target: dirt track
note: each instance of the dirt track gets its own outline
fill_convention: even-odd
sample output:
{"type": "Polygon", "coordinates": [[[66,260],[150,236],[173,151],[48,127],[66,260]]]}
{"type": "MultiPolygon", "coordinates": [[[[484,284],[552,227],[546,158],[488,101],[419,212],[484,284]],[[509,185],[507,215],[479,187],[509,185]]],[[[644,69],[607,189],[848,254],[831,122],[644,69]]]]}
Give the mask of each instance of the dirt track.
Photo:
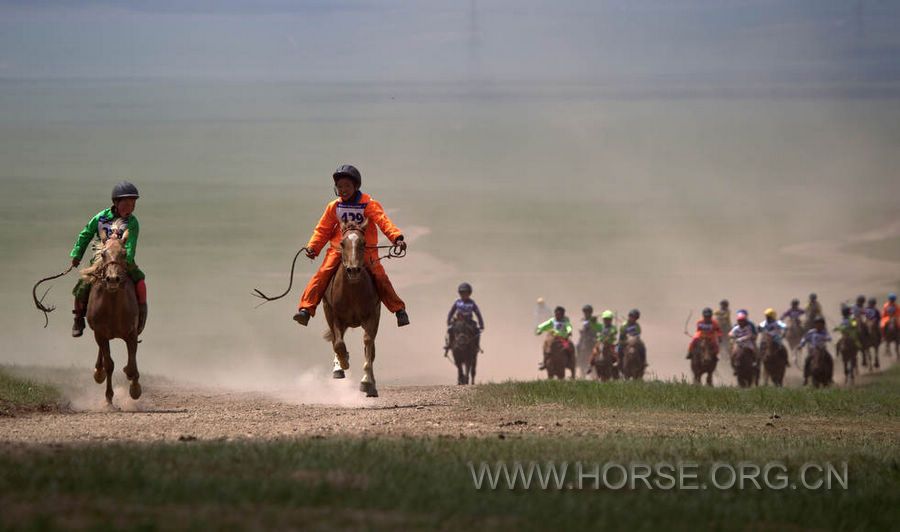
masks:
{"type": "MultiPolygon", "coordinates": [[[[508,409],[476,409],[465,400],[473,388],[452,386],[381,386],[379,399],[370,399],[346,394],[356,382],[345,381],[336,397],[343,405],[313,404],[300,400],[289,392],[240,392],[217,389],[202,390],[168,382],[156,384],[146,377],[144,398],[136,402],[125,398],[125,388],[117,387],[116,408],[105,408],[100,385],[84,391],[89,397],[77,397],[59,412],[25,414],[0,419],[0,444],[69,444],[111,442],[150,442],[154,441],[262,439],[338,435],[363,436],[405,436],[496,437],[519,434],[596,435],[622,432],[657,436],[698,433],[737,437],[767,431],[778,431],[788,435],[816,434],[840,438],[842,434],[864,434],[872,438],[894,438],[900,431],[900,423],[859,419],[826,420],[812,417],[718,414],[700,414],[665,412],[633,412],[611,409],[591,410],[581,409],[569,410],[553,405],[508,409]]],[[[327,394],[315,401],[329,400],[327,394]]]]}

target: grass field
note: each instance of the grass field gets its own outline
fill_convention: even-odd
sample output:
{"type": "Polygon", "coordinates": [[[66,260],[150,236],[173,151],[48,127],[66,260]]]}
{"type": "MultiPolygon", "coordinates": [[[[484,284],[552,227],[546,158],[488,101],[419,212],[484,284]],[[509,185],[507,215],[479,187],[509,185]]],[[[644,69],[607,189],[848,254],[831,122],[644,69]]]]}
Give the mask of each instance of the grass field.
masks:
{"type": "MultiPolygon", "coordinates": [[[[581,380],[572,382],[547,380],[520,382],[513,381],[479,386],[471,401],[476,406],[514,407],[550,403],[573,407],[608,407],[638,410],[751,414],[769,414],[773,413],[818,416],[882,416],[892,418],[900,417],[900,364],[894,366],[856,388],[833,388],[814,390],[806,388],[777,388],[765,386],[747,389],[697,386],[682,382],[630,382],[618,381],[602,384],[592,381],[581,380]]],[[[836,373],[836,378],[843,378],[836,373]]]]}
{"type": "Polygon", "coordinates": [[[0,416],[7,415],[20,411],[45,410],[49,408],[55,408],[59,400],[59,394],[53,387],[26,379],[14,377],[0,367],[0,416]]]}
{"type": "MultiPolygon", "coordinates": [[[[591,382],[510,383],[480,386],[468,405],[504,405],[509,412],[518,406],[547,402],[588,409],[599,403],[608,408],[668,411],[732,413],[735,420],[779,410],[838,424],[849,416],[876,416],[884,428],[862,432],[850,430],[817,434],[776,431],[738,431],[732,434],[646,434],[625,428],[600,436],[547,437],[531,433],[486,437],[308,437],[271,441],[186,441],[168,444],[52,446],[0,445],[0,529],[95,528],[188,529],[202,528],[505,529],[647,529],[740,528],[769,529],[891,529],[900,517],[900,440],[896,430],[898,369],[894,369],[850,390],[757,390],[711,389],[668,383],[587,387],[591,382]],[[589,478],[581,489],[512,488],[476,489],[469,464],[494,466],[498,461],[645,464],[697,462],[700,479],[707,479],[715,463],[783,464],[793,487],[805,463],[847,465],[847,490],[833,484],[831,489],[757,489],[751,485],[726,489],[668,490],[640,485],[635,489],[594,488],[589,478]]],[[[1,388],[4,395],[22,384],[1,388]]]]}

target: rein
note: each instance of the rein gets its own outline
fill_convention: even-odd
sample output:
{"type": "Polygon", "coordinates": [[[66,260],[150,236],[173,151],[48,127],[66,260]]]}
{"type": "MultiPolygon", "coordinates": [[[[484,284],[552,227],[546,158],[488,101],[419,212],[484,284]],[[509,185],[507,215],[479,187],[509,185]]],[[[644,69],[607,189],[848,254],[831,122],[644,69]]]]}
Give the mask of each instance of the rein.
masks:
{"type": "Polygon", "coordinates": [[[43,304],[43,300],[49,292],[52,286],[47,289],[41,297],[40,300],[37,296],[37,290],[40,285],[45,282],[59,278],[67,274],[76,267],[72,265],[64,271],[58,274],[41,279],[34,285],[32,290],[33,298],[36,308],[44,314],[45,322],[44,329],[49,325],[49,313],[55,310],[56,306],[47,306],[43,304]]]}

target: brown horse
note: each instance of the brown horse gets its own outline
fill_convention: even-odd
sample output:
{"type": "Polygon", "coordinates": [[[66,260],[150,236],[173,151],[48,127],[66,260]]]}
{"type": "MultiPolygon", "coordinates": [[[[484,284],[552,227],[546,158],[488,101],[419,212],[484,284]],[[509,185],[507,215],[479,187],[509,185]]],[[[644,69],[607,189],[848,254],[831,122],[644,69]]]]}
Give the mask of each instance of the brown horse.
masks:
{"type": "Polygon", "coordinates": [[[564,379],[566,369],[570,369],[571,379],[575,379],[575,358],[574,345],[570,340],[559,337],[551,332],[547,334],[543,345],[544,361],[545,368],[549,379],[557,378],[564,379]]]}
{"type": "Polygon", "coordinates": [[[706,385],[713,386],[712,380],[718,361],[715,351],[715,346],[716,340],[709,338],[701,338],[695,345],[694,349],[691,352],[691,368],[694,375],[694,384],[700,384],[702,380],[702,376],[706,373],[706,385]]]}
{"type": "Polygon", "coordinates": [[[858,371],[857,362],[857,355],[858,349],[855,342],[848,337],[844,336],[837,341],[836,349],[842,360],[845,376],[844,385],[853,384],[858,371]]]}
{"type": "MultiPolygon", "coordinates": [[[[128,362],[123,370],[130,383],[129,394],[134,399],[138,399],[142,392],[136,360],[138,341],[138,321],[139,311],[134,284],[126,270],[126,256],[125,243],[130,235],[126,229],[121,239],[114,236],[103,239],[97,249],[94,260],[90,266],[80,272],[85,280],[92,283],[86,313],[87,323],[94,332],[94,336],[99,348],[93,379],[99,384],[106,381],[106,399],[111,405],[113,396],[112,380],[114,365],[110,348],[110,339],[121,339],[125,341],[128,352],[128,362]]],[[[119,231],[111,231],[114,235],[119,231]]]]}
{"type": "Polygon", "coordinates": [[[759,372],[757,356],[756,350],[750,341],[736,342],[732,357],[738,384],[741,387],[749,387],[755,384],[758,385],[759,372]]]}
{"type": "Polygon", "coordinates": [[[799,351],[798,347],[802,339],[804,332],[803,328],[800,322],[799,318],[793,317],[788,319],[788,326],[785,335],[785,340],[786,340],[794,359],[794,365],[800,368],[799,351]]]}
{"type": "Polygon", "coordinates": [[[344,371],[349,369],[349,353],[344,340],[344,334],[348,328],[363,327],[365,358],[360,388],[369,398],[378,396],[373,370],[375,355],[375,338],[379,327],[381,302],[376,290],[374,282],[364,263],[365,259],[365,245],[364,230],[368,223],[366,218],[360,225],[352,222],[341,224],[342,239],[340,245],[342,267],[332,278],[324,294],[323,306],[328,327],[325,338],[332,343],[335,355],[333,377],[344,378],[344,371]]]}
{"type": "Polygon", "coordinates": [[[775,387],[782,387],[786,368],[789,364],[787,350],[783,344],[776,342],[772,336],[768,334],[763,334],[760,344],[760,350],[762,365],[764,372],[764,384],[768,384],[770,377],[775,387]]]}
{"type": "Polygon", "coordinates": [[[810,374],[814,387],[828,387],[833,381],[833,360],[831,356],[824,347],[817,347],[810,350],[810,374]]]}
{"type": "Polygon", "coordinates": [[[896,319],[890,319],[884,326],[882,338],[886,348],[886,356],[890,355],[890,351],[891,344],[893,344],[896,357],[900,358],[900,334],[898,334],[896,319]]]}
{"type": "Polygon", "coordinates": [[[450,345],[458,372],[458,385],[475,384],[476,365],[479,347],[477,326],[469,319],[457,314],[456,318],[451,326],[453,340],[450,345]]]}
{"type": "Polygon", "coordinates": [[[880,363],[879,356],[879,349],[882,342],[882,332],[877,319],[865,319],[864,323],[867,333],[864,346],[867,350],[871,349],[875,359],[875,368],[879,367],[880,363]]]}
{"type": "Polygon", "coordinates": [[[639,338],[631,336],[626,341],[622,357],[619,364],[623,379],[628,380],[632,379],[637,380],[642,380],[645,368],[640,355],[641,350],[645,349],[643,342],[639,338]]]}
{"type": "Polygon", "coordinates": [[[599,342],[594,345],[589,363],[589,372],[593,372],[596,378],[604,382],[619,378],[619,370],[617,364],[618,361],[615,347],[611,344],[604,344],[599,342]]]}

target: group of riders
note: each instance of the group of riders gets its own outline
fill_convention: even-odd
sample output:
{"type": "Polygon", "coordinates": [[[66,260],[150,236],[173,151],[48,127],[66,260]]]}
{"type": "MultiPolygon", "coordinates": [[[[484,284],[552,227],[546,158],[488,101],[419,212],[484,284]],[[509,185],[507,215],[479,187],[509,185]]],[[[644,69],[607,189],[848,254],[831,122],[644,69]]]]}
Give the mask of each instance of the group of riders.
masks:
{"type": "MultiPolygon", "coordinates": [[[[809,382],[811,358],[816,349],[821,349],[830,357],[826,346],[833,340],[826,326],[826,322],[822,307],[816,293],[811,293],[805,309],[801,308],[799,299],[792,299],[790,307],[779,316],[775,309],[769,308],[764,311],[765,319],[757,325],[750,321],[747,311],[742,309],[736,313],[736,323],[732,324],[728,300],[721,300],[719,309],[715,312],[710,308],[703,309],[701,319],[697,321],[695,331],[689,344],[687,358],[691,359],[696,356],[701,343],[705,342],[717,361],[721,346],[729,345],[731,365],[737,376],[737,358],[742,349],[750,349],[754,354],[756,367],[760,364],[760,341],[764,338],[775,346],[775,353],[782,357],[785,364],[790,365],[785,342],[791,329],[799,339],[796,349],[808,348],[804,363],[804,386],[809,382]]],[[[864,351],[870,336],[875,334],[887,337],[889,330],[896,331],[900,326],[900,322],[895,293],[890,293],[880,312],[877,306],[877,300],[860,295],[853,306],[841,304],[841,320],[833,330],[859,351],[864,351]]],[[[877,355],[874,359],[874,368],[879,366],[877,355]]]]}
{"type": "MultiPolygon", "coordinates": [[[[641,339],[640,310],[635,308],[629,311],[626,320],[617,326],[615,313],[611,310],[605,310],[597,317],[592,306],[588,304],[582,307],[583,314],[577,350],[582,353],[590,353],[586,368],[581,368],[589,374],[597,364],[604,353],[609,353],[611,373],[617,376],[626,345],[630,342],[635,343],[641,375],[647,366],[646,348],[641,339]]],[[[576,347],[572,341],[573,327],[564,307],[556,306],[552,317],[538,324],[535,329],[535,335],[547,334],[549,337],[543,351],[543,358],[537,367],[542,371],[546,368],[554,343],[558,343],[569,358],[569,367],[575,367],[576,347]]],[[[543,299],[538,299],[538,306],[542,305],[543,299]]]]}

